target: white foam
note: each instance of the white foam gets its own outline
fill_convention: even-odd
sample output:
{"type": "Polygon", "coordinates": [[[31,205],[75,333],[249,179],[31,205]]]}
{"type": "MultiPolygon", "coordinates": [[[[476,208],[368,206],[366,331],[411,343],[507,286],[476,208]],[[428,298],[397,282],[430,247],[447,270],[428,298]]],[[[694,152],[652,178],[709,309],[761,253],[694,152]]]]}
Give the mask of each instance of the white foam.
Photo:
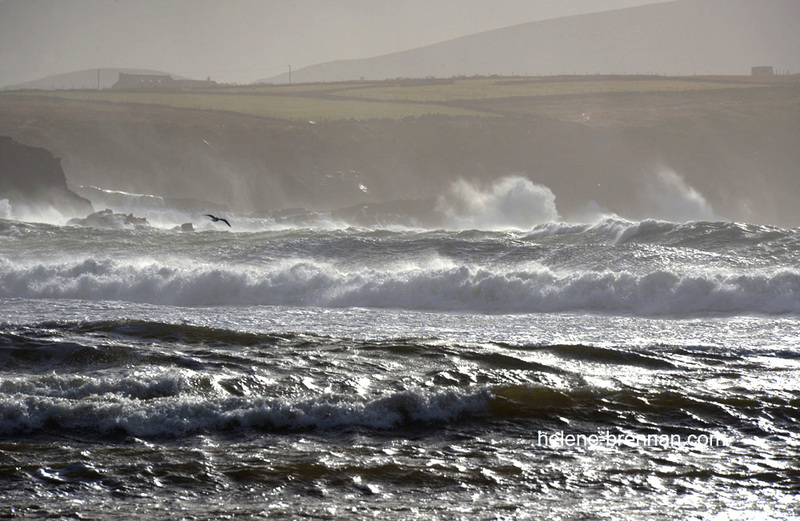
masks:
{"type": "Polygon", "coordinates": [[[582,234],[593,235],[616,244],[627,242],[648,234],[657,233],[663,234],[679,229],[682,225],[671,222],[652,219],[647,219],[640,221],[632,221],[616,216],[609,216],[590,224],[565,222],[551,222],[537,225],[525,236],[529,239],[533,239],[572,234],[582,234]]]}
{"type": "Polygon", "coordinates": [[[202,377],[189,371],[168,370],[162,375],[151,375],[148,382],[125,378],[118,380],[102,378],[48,375],[33,382],[4,381],[0,387],[0,433],[36,432],[56,426],[60,429],[105,433],[120,429],[134,436],[179,436],[196,432],[214,431],[234,427],[299,430],[362,427],[378,429],[391,429],[410,424],[431,424],[452,422],[464,417],[487,414],[492,393],[487,387],[468,391],[450,390],[439,391],[407,390],[369,399],[348,395],[317,395],[245,398],[232,396],[221,390],[214,392],[198,389],[195,380],[202,377]]]}
{"type": "Polygon", "coordinates": [[[474,267],[448,261],[400,262],[379,267],[346,269],[340,265],[309,259],[285,259],[258,266],[214,265],[177,259],[131,261],[88,258],[62,262],[31,262],[23,265],[0,258],[0,297],[114,300],[186,306],[229,305],[295,305],[325,307],[365,307],[452,311],[503,312],[542,312],[587,311],[644,315],[682,315],[707,312],[732,313],[800,313],[800,271],[788,268],[742,272],[694,269],[690,272],[660,268],[644,273],[624,271],[556,271],[534,263],[508,266],[474,267]]]}

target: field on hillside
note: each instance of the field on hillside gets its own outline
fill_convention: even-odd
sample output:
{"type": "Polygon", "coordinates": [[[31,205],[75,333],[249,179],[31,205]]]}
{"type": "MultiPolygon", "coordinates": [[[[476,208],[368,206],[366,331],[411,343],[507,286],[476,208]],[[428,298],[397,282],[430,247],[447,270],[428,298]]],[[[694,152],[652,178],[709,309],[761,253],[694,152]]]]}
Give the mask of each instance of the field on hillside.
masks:
{"type": "Polygon", "coordinates": [[[254,116],[290,120],[315,120],[320,121],[344,119],[366,119],[385,118],[396,119],[434,114],[448,116],[486,116],[490,114],[474,110],[437,104],[426,104],[385,101],[377,102],[319,97],[312,95],[275,95],[260,93],[233,93],[224,91],[192,92],[183,91],[167,92],[106,91],[79,91],[25,92],[24,95],[52,97],[79,101],[130,104],[158,105],[178,108],[230,112],[254,116]]]}
{"type": "Polygon", "coordinates": [[[518,113],[535,114],[574,121],[586,121],[586,113],[598,110],[585,107],[587,102],[601,101],[602,111],[624,113],[631,110],[625,103],[643,102],[641,96],[650,96],[644,101],[656,110],[685,105],[684,99],[706,103],[716,98],[722,99],[751,89],[799,84],[797,78],[787,77],[753,78],[749,77],[577,76],[523,78],[507,77],[411,80],[280,85],[226,86],[206,90],[145,92],[104,90],[44,91],[20,91],[0,94],[74,100],[96,104],[165,106],[208,111],[222,111],[260,117],[301,121],[327,121],[343,119],[396,119],[426,115],[487,117],[518,113]]]}
{"type": "Polygon", "coordinates": [[[386,101],[398,101],[440,103],[508,98],[540,97],[620,93],[673,92],[751,87],[759,84],[733,79],[713,79],[650,77],[571,77],[551,78],[483,78],[454,80],[450,82],[417,82],[397,83],[385,82],[367,85],[345,85],[338,90],[327,90],[325,94],[331,96],[386,101]]]}

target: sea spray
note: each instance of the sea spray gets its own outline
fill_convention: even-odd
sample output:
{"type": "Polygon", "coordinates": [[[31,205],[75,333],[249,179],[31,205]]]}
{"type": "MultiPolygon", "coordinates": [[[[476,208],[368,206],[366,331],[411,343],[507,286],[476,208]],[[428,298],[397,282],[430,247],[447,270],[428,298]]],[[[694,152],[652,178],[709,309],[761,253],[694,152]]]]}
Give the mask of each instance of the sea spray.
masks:
{"type": "Polygon", "coordinates": [[[689,185],[682,176],[669,169],[663,169],[658,171],[644,187],[641,194],[643,202],[642,216],[678,222],[699,221],[717,221],[721,220],[705,197],[695,188],[689,185]]]}
{"type": "Polygon", "coordinates": [[[447,228],[492,230],[515,229],[528,230],[539,224],[558,220],[554,194],[547,187],[535,184],[524,176],[508,176],[496,180],[484,189],[462,179],[453,183],[448,193],[440,198],[437,203],[438,210],[445,215],[445,220],[447,228]]]}

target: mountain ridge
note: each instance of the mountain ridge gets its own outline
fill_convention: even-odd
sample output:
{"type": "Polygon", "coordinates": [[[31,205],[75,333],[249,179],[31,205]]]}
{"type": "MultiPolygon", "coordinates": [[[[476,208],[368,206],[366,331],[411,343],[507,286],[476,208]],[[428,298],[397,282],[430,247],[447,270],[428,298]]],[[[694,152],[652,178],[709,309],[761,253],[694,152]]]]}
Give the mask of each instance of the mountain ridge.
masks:
{"type": "MultiPolygon", "coordinates": [[[[408,50],[367,58],[332,61],[302,68],[291,73],[293,82],[345,81],[358,79],[379,80],[399,78],[448,77],[485,75],[631,74],[656,74],[679,75],[704,74],[749,74],[751,66],[772,65],[779,72],[800,69],[800,33],[793,28],[800,15],[800,3],[792,0],[774,0],[767,4],[753,0],[675,0],[675,1],[519,24],[465,36],[408,50]]],[[[256,81],[269,84],[288,82],[288,73],[256,81]]]]}
{"type": "Polygon", "coordinates": [[[167,75],[175,79],[187,79],[183,77],[169,73],[155,70],[131,68],[95,68],[46,76],[39,79],[7,86],[0,88],[0,90],[41,90],[98,89],[98,82],[100,90],[109,88],[118,81],[120,73],[135,74],[167,75]]]}

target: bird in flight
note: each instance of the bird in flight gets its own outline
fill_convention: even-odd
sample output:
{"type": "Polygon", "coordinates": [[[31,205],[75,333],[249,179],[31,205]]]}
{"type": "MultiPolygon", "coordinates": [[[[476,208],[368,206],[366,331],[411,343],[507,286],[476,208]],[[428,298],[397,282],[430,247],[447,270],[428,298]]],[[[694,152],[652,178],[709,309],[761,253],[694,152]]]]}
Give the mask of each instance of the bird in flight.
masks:
{"type": "Polygon", "coordinates": [[[207,216],[211,218],[213,222],[217,222],[219,221],[223,222],[229,226],[230,228],[231,226],[231,225],[227,219],[218,217],[210,214],[205,214],[203,215],[207,216]]]}

